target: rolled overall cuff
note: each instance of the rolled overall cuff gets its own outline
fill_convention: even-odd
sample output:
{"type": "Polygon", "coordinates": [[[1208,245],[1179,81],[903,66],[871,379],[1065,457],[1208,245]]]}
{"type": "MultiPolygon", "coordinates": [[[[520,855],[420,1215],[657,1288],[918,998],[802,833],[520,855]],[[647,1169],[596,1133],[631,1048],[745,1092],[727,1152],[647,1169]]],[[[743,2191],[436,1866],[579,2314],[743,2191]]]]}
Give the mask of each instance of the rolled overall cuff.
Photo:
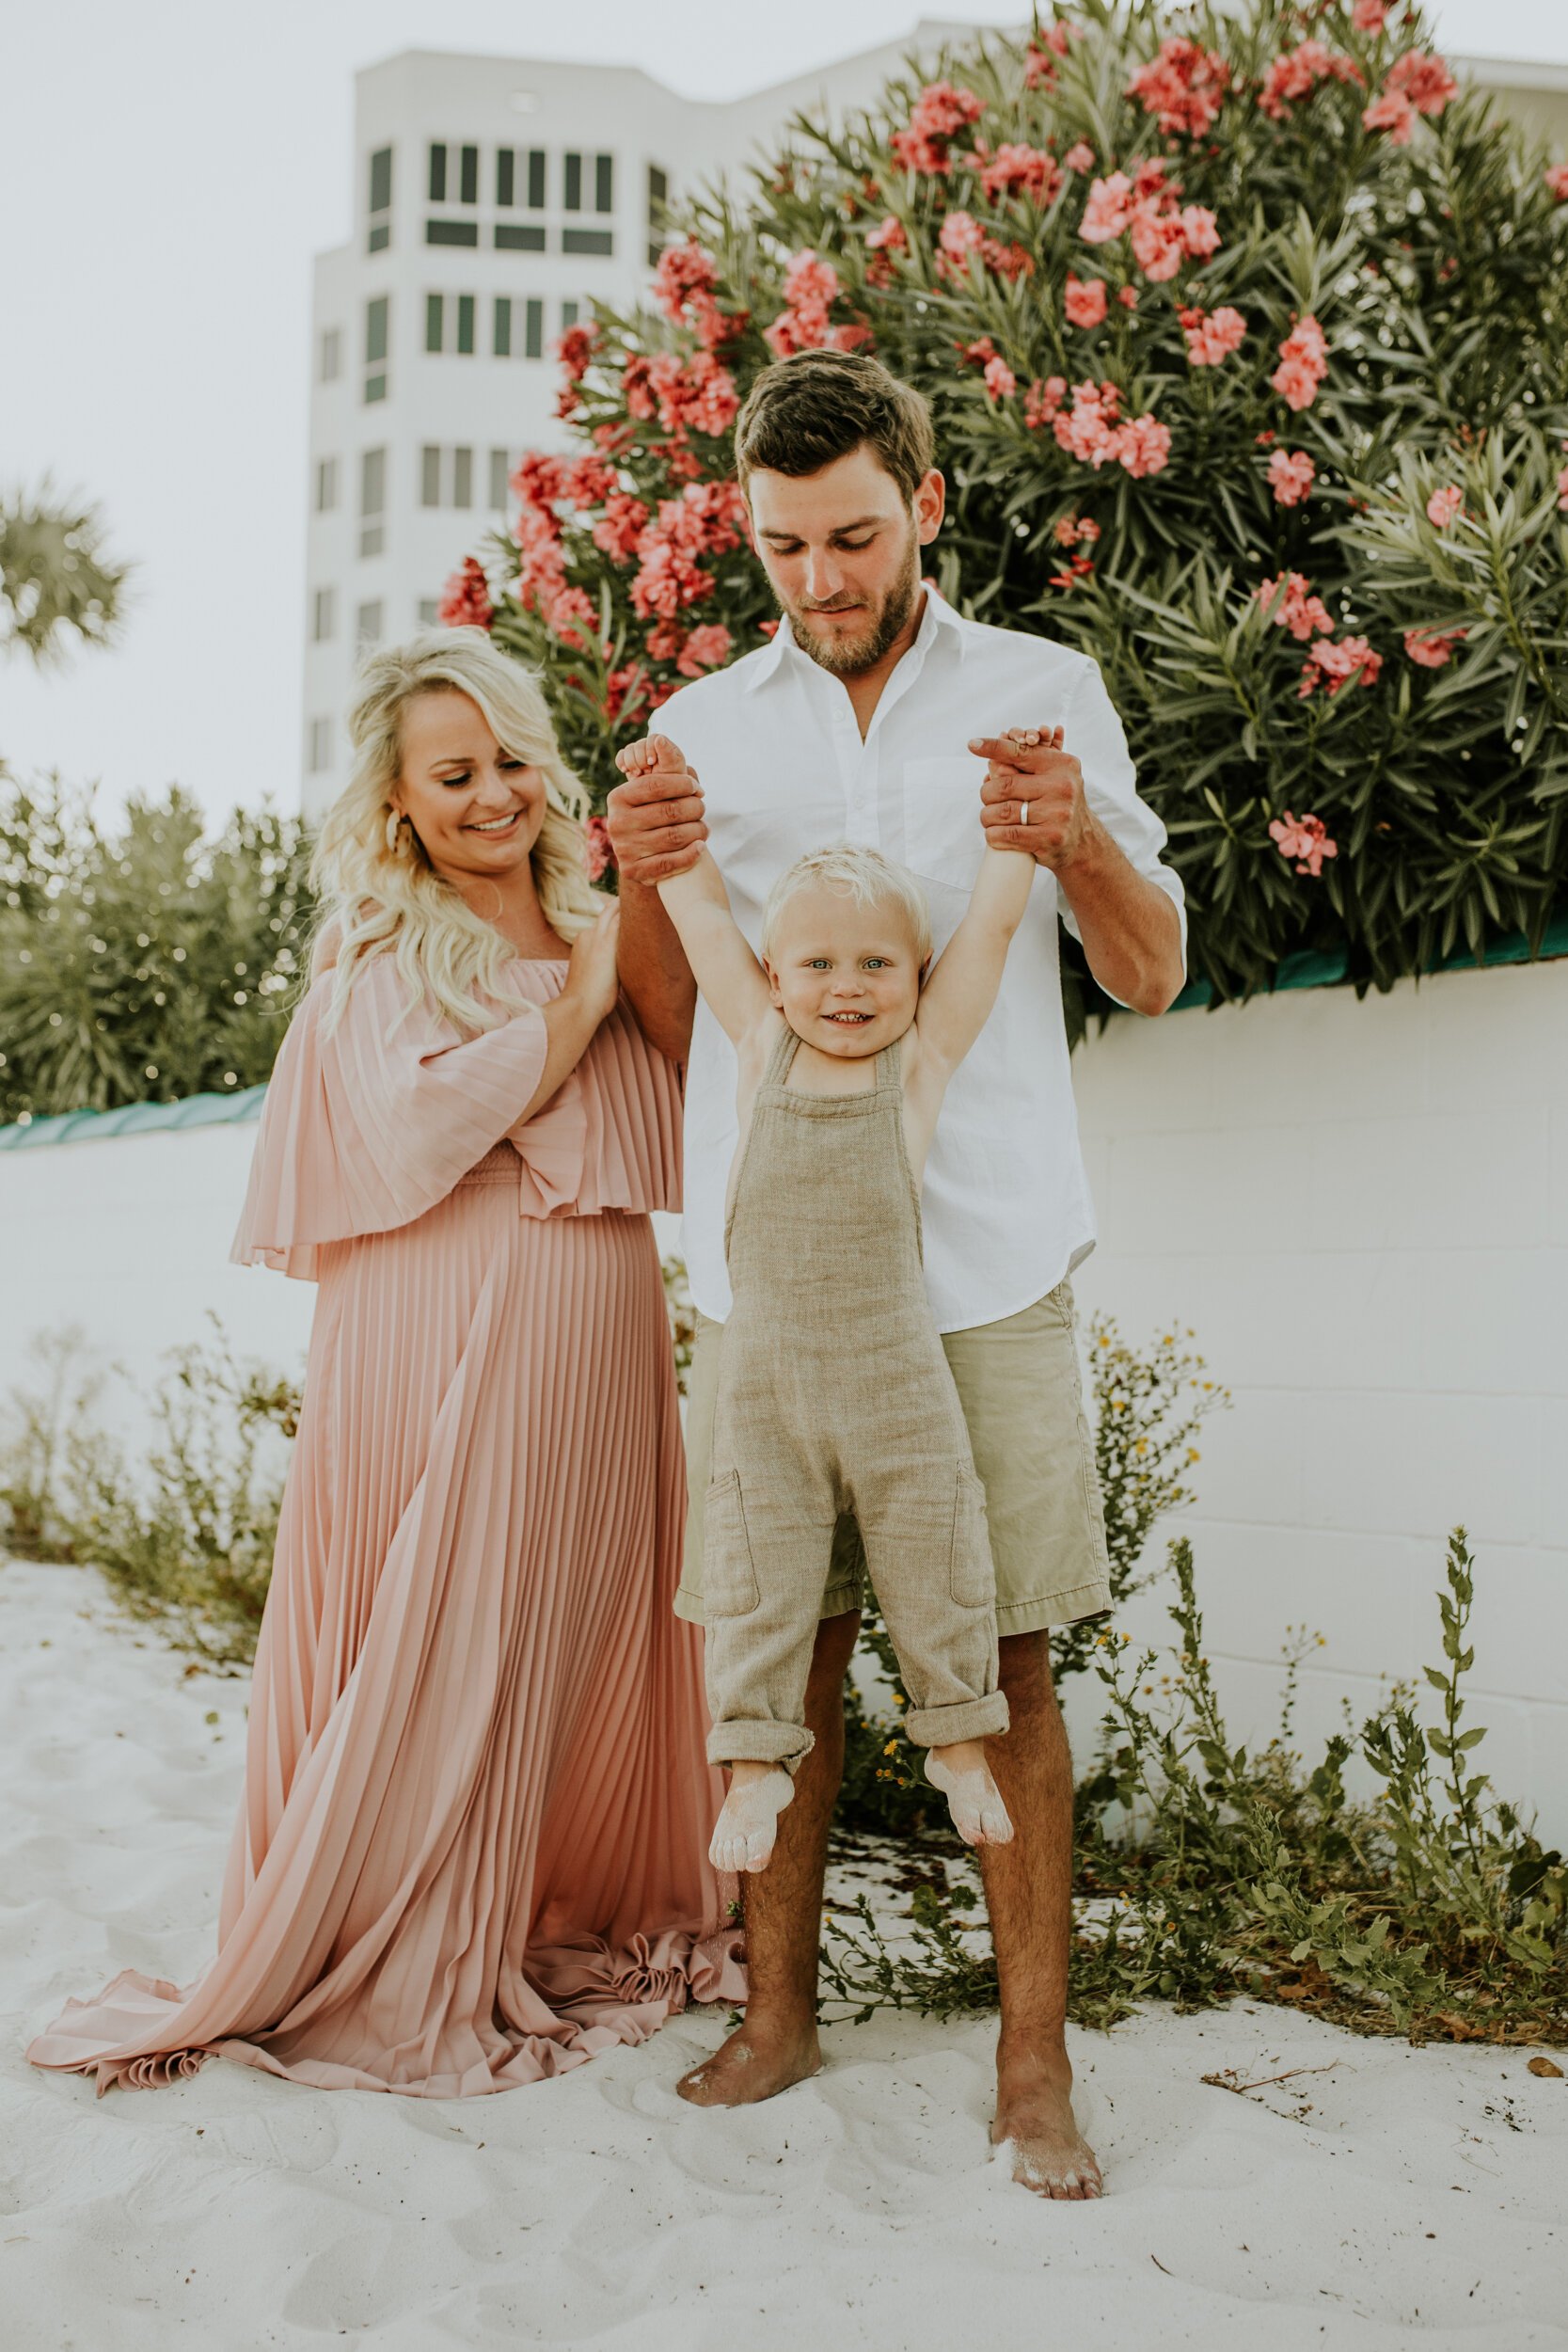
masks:
{"type": "Polygon", "coordinates": [[[723,1764],[744,1760],[779,1764],[793,1774],[816,1743],[813,1734],[803,1726],[769,1720],[743,1720],[724,1724],[715,1724],[708,1734],[706,1751],[709,1763],[723,1764]]]}
{"type": "Polygon", "coordinates": [[[998,1690],[985,1696],[924,1709],[911,1709],[903,1719],[903,1727],[911,1742],[923,1747],[935,1747],[1006,1733],[1011,1720],[1006,1693],[998,1690]]]}

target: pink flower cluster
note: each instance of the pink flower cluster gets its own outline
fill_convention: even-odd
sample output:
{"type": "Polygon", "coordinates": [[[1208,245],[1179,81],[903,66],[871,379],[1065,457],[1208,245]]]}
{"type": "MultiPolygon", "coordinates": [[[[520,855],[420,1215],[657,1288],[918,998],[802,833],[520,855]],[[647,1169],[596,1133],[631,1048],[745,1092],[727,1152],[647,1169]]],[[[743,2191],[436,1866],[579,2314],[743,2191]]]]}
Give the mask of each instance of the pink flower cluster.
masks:
{"type": "Polygon", "coordinates": [[[1107,292],[1105,279],[1096,278],[1084,281],[1069,272],[1067,280],[1063,304],[1065,313],[1070,325],[1088,330],[1102,323],[1107,313],[1107,292]]]}
{"type": "Polygon", "coordinates": [[[1057,61],[1068,54],[1072,35],[1070,27],[1060,22],[1046,27],[1035,26],[1025,59],[1025,87],[1032,89],[1054,81],[1057,70],[1057,61]]]}
{"type": "Polygon", "coordinates": [[[866,267],[866,283],[875,286],[884,286],[894,282],[894,257],[908,252],[910,241],[903,224],[895,215],[889,215],[866,237],[866,246],[872,257],[866,267]]]}
{"type": "Polygon", "coordinates": [[[1323,686],[1331,697],[1351,678],[1358,676],[1363,687],[1372,687],[1380,674],[1384,658],[1372,650],[1365,637],[1348,636],[1335,643],[1323,638],[1312,644],[1303,669],[1298,699],[1307,699],[1323,686]]]}
{"type": "Polygon", "coordinates": [[[596,455],[569,459],[536,452],[525,453],[512,477],[511,487],[520,502],[515,535],[521,554],[516,594],[523,610],[537,612],[550,628],[569,644],[582,643],[581,631],[595,626],[597,611],[584,590],[568,583],[561,507],[591,507],[600,503],[617,487],[614,470],[596,455]]]}
{"type": "Polygon", "coordinates": [[[1380,35],[1386,28],[1387,10],[1391,0],[1356,0],[1352,14],[1353,26],[1359,32],[1380,35]]]}
{"type": "Polygon", "coordinates": [[[1291,334],[1278,346],[1280,364],[1270,379],[1272,387],[1279,392],[1292,411],[1298,412],[1311,405],[1327,371],[1327,342],[1315,317],[1308,314],[1298,320],[1291,334]]]}
{"type": "Polygon", "coordinates": [[[1006,196],[1024,196],[1043,210],[1053,202],[1063,182],[1063,171],[1049,151],[1023,144],[1005,143],[992,151],[982,142],[978,142],[970,162],[978,174],[984,195],[990,204],[1006,196]]]}
{"type": "Polygon", "coordinates": [[[997,352],[990,337],[983,336],[962,348],[962,356],[967,364],[982,369],[988,395],[996,400],[1011,397],[1017,389],[1017,380],[1012,371],[997,352]]]}
{"type": "Polygon", "coordinates": [[[961,281],[967,277],[970,257],[977,253],[988,271],[1009,279],[1033,274],[1035,257],[1019,242],[1006,246],[987,232],[982,226],[968,211],[953,210],[946,215],[939,236],[936,264],[939,275],[951,281],[961,281]]]}
{"type": "Polygon", "coordinates": [[[1119,418],[1121,395],[1117,386],[1085,381],[1073,387],[1071,409],[1063,408],[1068,388],[1060,376],[1032,384],[1025,397],[1025,425],[1034,430],[1050,423],[1058,445],[1077,459],[1097,469],[1117,462],[1134,479],[1164,470],[1169,460],[1171,432],[1149,412],[1130,420],[1119,418]]]}
{"type": "Polygon", "coordinates": [[[1446,530],[1463,509],[1464,491],[1456,485],[1447,485],[1434,491],[1426,503],[1425,513],[1430,520],[1437,530],[1446,530]]]}
{"type": "Polygon", "coordinates": [[[942,81],[923,87],[911,111],[908,128],[895,135],[891,145],[895,158],[907,170],[942,176],[952,169],[951,142],[984,113],[983,102],[974,93],[942,81]]]}
{"type": "Polygon", "coordinates": [[[1093,180],[1079,231],[1085,242],[1094,245],[1110,243],[1129,231],[1134,262],[1150,282],[1163,282],[1174,277],[1183,257],[1206,258],[1218,250],[1221,242],[1214,215],[1203,206],[1179,207],[1180,185],[1166,180],[1164,163],[1156,157],[1139,166],[1135,180],[1119,171],[1093,180]]]}
{"type": "Polygon", "coordinates": [[[1554,199],[1559,202],[1568,202],[1568,160],[1548,168],[1544,174],[1545,183],[1554,199]]]}
{"type": "Polygon", "coordinates": [[[597,352],[599,342],[598,330],[594,326],[577,325],[565,330],[556,344],[556,356],[569,383],[574,384],[581,381],[597,352]]]}
{"type": "Polygon", "coordinates": [[[1304,575],[1291,571],[1262,582],[1255,593],[1275,627],[1287,628],[1298,642],[1307,642],[1314,634],[1332,635],[1335,625],[1323,601],[1309,593],[1309,582],[1304,575]]]}
{"type": "Polygon", "coordinates": [[[1337,856],[1337,844],[1327,837],[1325,825],[1318,816],[1307,814],[1297,820],[1288,809],[1280,819],[1272,820],[1268,831],[1283,857],[1295,863],[1295,872],[1315,877],[1320,876],[1323,860],[1337,856]]]}
{"type": "Polygon", "coordinates": [[[726,552],[740,545],[740,527],[745,517],[744,500],[736,483],[725,481],[689,483],[677,498],[660,501],[656,517],[642,530],[636,548],[641,565],[629,587],[633,605],[640,617],[673,621],[678,612],[712,594],[717,583],[700,561],[705,555],[726,552]]]}
{"type": "Polygon", "coordinates": [[[1247,332],[1243,315],[1228,305],[1208,314],[1199,307],[1184,307],[1178,313],[1185,342],[1190,366],[1217,366],[1236,352],[1247,332]]]}
{"type": "Polygon", "coordinates": [[[1393,146],[1409,144],[1418,114],[1430,119],[1440,117],[1449,101],[1458,94],[1458,86],[1441,57],[1414,48],[1401,56],[1388,73],[1379,96],[1363,111],[1362,123],[1369,130],[1386,130],[1393,146]]]}
{"type": "Polygon", "coordinates": [[[673,324],[689,324],[709,352],[735,338],[745,325],[745,313],[725,313],[715,296],[720,274],[714,257],[693,242],[667,246],[660,257],[653,280],[653,292],[665,314],[673,324]]]}
{"type": "Polygon", "coordinates": [[[1267,473],[1275,502],[1282,507],[1294,507],[1304,502],[1310,493],[1315,478],[1315,463],[1307,453],[1275,450],[1269,460],[1267,473]]]}
{"type": "Polygon", "coordinates": [[[624,370],[624,395],[629,415],[640,420],[657,419],[676,444],[683,443],[689,430],[716,437],[727,432],[740,405],[733,376],[709,349],[701,349],[687,363],[673,351],[628,355],[624,370]]]}
{"type": "Polygon", "coordinates": [[[1069,515],[1059,518],[1053,528],[1053,538],[1058,546],[1069,549],[1080,544],[1095,544],[1101,535],[1101,526],[1093,517],[1069,515]]]}
{"type": "Polygon", "coordinates": [[[445,583],[438,605],[438,618],[441,625],[448,628],[473,626],[488,629],[494,614],[485,574],[476,559],[469,555],[445,583]]]}
{"type": "Polygon", "coordinates": [[[1324,43],[1309,38],[1274,59],[1259,93],[1259,103],[1262,111],[1275,121],[1289,120],[1294,103],[1309,96],[1326,79],[1364,85],[1364,77],[1351,57],[1329,50],[1324,43]]]}
{"type": "Polygon", "coordinates": [[[1093,171],[1097,159],[1095,151],[1086,141],[1076,141],[1062,157],[1063,169],[1078,173],[1093,171]]]}
{"type": "Polygon", "coordinates": [[[783,359],[798,350],[827,347],[851,351],[872,341],[870,328],[861,321],[835,326],[830,326],[830,308],[840,293],[840,279],[832,264],[820,259],[814,249],[806,248],[793,257],[784,275],[784,308],[765,331],[765,340],[776,357],[783,359]]]}
{"type": "Polygon", "coordinates": [[[1447,665],[1451,659],[1454,647],[1467,637],[1468,631],[1462,627],[1446,631],[1429,631],[1408,630],[1403,633],[1403,651],[1412,663],[1424,668],[1437,669],[1447,665]]]}
{"type": "Polygon", "coordinates": [[[1178,37],[1165,40],[1156,58],[1134,73],[1127,87],[1127,94],[1140,99],[1147,113],[1156,115],[1161,132],[1168,136],[1184,133],[1195,138],[1204,136],[1216,119],[1231,80],[1228,64],[1218,53],[1207,51],[1191,40],[1178,37]]]}

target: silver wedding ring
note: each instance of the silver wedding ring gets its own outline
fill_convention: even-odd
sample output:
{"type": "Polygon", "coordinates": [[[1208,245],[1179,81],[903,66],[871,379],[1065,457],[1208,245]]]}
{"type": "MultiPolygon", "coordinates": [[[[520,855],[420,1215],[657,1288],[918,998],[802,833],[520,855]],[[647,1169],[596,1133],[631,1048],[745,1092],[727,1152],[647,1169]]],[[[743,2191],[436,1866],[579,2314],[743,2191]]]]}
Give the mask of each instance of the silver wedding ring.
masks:
{"type": "Polygon", "coordinates": [[[1021,804],[1019,820],[1021,828],[1027,828],[1029,819],[1029,813],[1030,803],[1024,803],[1021,804]]]}

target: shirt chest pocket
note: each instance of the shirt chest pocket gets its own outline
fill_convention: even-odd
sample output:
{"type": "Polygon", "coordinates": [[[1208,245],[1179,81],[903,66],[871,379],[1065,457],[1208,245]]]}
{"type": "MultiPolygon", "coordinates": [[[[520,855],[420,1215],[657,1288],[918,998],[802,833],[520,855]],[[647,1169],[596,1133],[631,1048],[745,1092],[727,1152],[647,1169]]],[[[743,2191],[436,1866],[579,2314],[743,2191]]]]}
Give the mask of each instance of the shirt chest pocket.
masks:
{"type": "Polygon", "coordinates": [[[903,770],[902,790],[906,864],[923,879],[969,894],[977,879],[985,850],[980,795],[982,764],[971,755],[909,760],[903,770]]]}

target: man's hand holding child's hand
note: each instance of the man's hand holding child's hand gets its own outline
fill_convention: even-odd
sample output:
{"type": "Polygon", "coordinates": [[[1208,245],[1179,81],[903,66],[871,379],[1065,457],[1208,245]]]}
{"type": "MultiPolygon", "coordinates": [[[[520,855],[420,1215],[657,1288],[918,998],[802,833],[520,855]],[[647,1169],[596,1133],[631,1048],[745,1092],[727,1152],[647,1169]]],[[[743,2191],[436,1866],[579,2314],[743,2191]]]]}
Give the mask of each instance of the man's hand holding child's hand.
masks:
{"type": "Polygon", "coordinates": [[[650,885],[691,867],[707,835],[700,782],[676,745],[663,735],[651,735],[617,752],[616,762],[624,780],[609,795],[606,822],[622,881],[650,885]]]}
{"type": "Polygon", "coordinates": [[[1076,858],[1090,822],[1079,760],[1063,751],[1063,728],[1011,728],[999,737],[971,739],[968,749],[990,762],[982,787],[982,819],[990,847],[1026,851],[1058,873],[1076,858]]]}

